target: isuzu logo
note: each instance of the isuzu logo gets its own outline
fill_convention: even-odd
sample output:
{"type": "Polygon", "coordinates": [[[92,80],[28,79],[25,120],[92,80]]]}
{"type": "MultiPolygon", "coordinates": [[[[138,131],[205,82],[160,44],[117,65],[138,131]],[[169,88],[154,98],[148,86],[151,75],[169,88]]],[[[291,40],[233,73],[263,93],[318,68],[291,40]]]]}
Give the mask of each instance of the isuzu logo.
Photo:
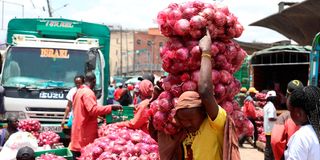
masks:
{"type": "Polygon", "coordinates": [[[42,91],[41,93],[40,91],[39,98],[46,99],[63,99],[64,97],[64,93],[50,92],[46,92],[42,91]]]}

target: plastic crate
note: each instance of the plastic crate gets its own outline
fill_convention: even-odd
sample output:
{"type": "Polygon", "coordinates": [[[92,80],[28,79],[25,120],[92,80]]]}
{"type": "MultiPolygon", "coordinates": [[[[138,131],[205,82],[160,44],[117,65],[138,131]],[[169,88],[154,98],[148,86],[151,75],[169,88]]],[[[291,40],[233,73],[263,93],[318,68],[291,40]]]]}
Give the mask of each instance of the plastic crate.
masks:
{"type": "Polygon", "coordinates": [[[124,121],[133,119],[134,115],[134,107],[128,106],[123,106],[123,110],[116,111],[112,111],[112,115],[107,115],[106,117],[107,123],[112,123],[124,121]]]}
{"type": "Polygon", "coordinates": [[[71,151],[67,148],[64,148],[60,149],[54,149],[50,150],[40,151],[35,152],[35,156],[36,158],[41,156],[42,154],[51,153],[52,153],[58,156],[61,156],[68,160],[73,160],[73,155],[71,151]]]}
{"type": "Polygon", "coordinates": [[[127,119],[129,120],[133,118],[134,116],[134,107],[126,106],[124,107],[123,108],[123,116],[128,117],[127,119]]]}

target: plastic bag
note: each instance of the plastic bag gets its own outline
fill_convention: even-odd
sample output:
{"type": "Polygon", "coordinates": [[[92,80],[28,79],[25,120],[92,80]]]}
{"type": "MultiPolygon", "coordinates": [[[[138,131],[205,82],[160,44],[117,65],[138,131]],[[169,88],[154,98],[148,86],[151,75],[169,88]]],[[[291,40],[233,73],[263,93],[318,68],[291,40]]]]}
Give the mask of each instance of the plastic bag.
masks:
{"type": "Polygon", "coordinates": [[[71,128],[72,126],[73,116],[73,112],[71,112],[67,123],[68,128],[71,128]]]}
{"type": "Polygon", "coordinates": [[[12,134],[6,142],[3,147],[0,153],[0,157],[7,160],[14,160],[16,159],[16,155],[19,149],[26,146],[31,147],[35,152],[38,148],[38,144],[37,139],[31,134],[32,133],[19,131],[19,132],[12,134]]]}

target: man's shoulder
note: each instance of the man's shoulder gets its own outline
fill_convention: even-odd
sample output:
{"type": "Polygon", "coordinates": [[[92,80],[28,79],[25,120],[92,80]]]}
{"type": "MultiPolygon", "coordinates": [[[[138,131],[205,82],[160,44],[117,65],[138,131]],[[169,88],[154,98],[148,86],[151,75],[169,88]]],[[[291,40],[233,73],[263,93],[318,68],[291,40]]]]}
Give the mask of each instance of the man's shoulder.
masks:
{"type": "Polygon", "coordinates": [[[77,90],[76,94],[79,95],[87,95],[94,94],[94,92],[88,87],[82,87],[78,89],[77,90]]]}
{"type": "Polygon", "coordinates": [[[223,108],[219,106],[219,110],[217,116],[213,121],[210,117],[211,116],[207,116],[208,121],[211,126],[217,126],[215,125],[222,126],[226,123],[225,122],[227,117],[227,113],[226,112],[223,108]]]}
{"type": "Polygon", "coordinates": [[[265,106],[263,107],[267,109],[274,107],[274,104],[271,102],[267,102],[265,106]]]}

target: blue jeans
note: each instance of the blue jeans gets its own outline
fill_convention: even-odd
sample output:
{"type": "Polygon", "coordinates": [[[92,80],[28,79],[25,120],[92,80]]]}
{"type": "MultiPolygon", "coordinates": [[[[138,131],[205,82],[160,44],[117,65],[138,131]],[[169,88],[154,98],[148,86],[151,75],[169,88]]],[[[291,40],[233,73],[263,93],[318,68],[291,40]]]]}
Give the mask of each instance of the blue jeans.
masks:
{"type": "Polygon", "coordinates": [[[114,98],[108,98],[107,100],[107,104],[114,104],[114,98]]]}

